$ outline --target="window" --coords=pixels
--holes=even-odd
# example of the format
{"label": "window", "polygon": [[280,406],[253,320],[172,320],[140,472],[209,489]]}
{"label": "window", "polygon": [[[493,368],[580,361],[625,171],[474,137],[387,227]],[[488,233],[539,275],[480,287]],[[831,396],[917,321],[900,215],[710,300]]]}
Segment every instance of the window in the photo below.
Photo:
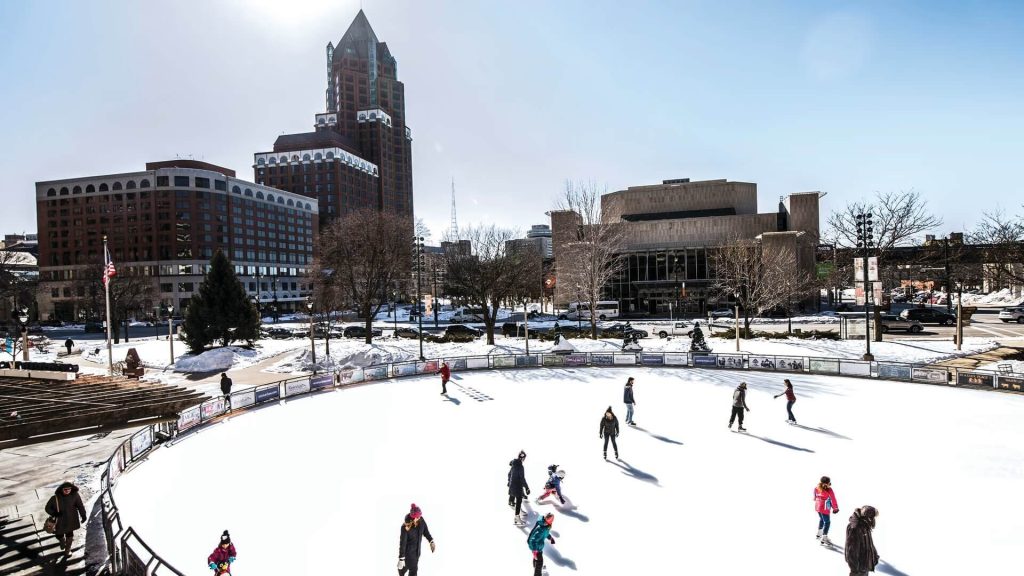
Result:
{"label": "window", "polygon": [[136,183],[133,181],[128,181],[126,184],[126,189],[136,189]]}
{"label": "window", "polygon": [[178,292],[192,292],[194,289],[194,283],[190,282],[182,282],[178,284]]}
{"label": "window", "polygon": [[195,177],[195,187],[199,188],[203,188],[207,189],[210,188],[210,182],[209,178],[201,177]]}
{"label": "window", "polygon": [[150,181],[147,179],[142,179],[139,184],[139,188],[150,188]]}
{"label": "window", "polygon": [[189,176],[174,176],[174,187],[189,187]]}
{"label": "window", "polygon": [[227,189],[227,185],[226,181],[218,180],[217,179],[214,183],[216,191],[217,190],[222,191],[226,191]]}
{"label": "window", "polygon": [[[156,176],[156,183],[157,187],[165,187],[169,186],[169,176]],[[102,190],[105,185],[101,185],[101,190]]]}
{"label": "window", "polygon": [[160,292],[165,293],[169,293],[173,292],[173,284],[169,283],[161,283],[160,286]]}

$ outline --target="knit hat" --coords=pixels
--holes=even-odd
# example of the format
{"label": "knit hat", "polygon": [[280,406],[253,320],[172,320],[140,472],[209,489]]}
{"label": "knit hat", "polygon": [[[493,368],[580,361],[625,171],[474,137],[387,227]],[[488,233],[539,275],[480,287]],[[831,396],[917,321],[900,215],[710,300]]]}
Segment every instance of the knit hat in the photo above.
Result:
{"label": "knit hat", "polygon": [[861,515],[868,518],[874,518],[879,515],[878,511],[875,507],[871,506],[863,506],[861,509]]}
{"label": "knit hat", "polygon": [[220,543],[223,544],[231,544],[231,541],[230,536],[228,530],[224,530],[220,538]]}
{"label": "knit hat", "polygon": [[549,526],[553,524],[554,516],[554,514],[549,512],[543,518],[545,522]]}
{"label": "knit hat", "polygon": [[413,502],[410,509],[409,516],[414,519],[422,517],[422,512],[420,508]]}
{"label": "knit hat", "polygon": [[826,476],[822,476],[820,480],[821,485],[822,484],[831,484],[831,482],[830,477]]}
{"label": "knit hat", "polygon": [[741,382],[741,385],[740,383],[739,387],[744,389],[748,387],[747,386],[746,382]]}

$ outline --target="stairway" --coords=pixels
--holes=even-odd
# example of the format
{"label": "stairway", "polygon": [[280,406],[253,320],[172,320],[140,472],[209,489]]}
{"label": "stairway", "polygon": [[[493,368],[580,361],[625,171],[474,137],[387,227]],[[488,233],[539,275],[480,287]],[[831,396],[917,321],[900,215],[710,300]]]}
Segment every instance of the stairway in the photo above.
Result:
{"label": "stairway", "polygon": [[0,513],[0,576],[34,576],[67,575],[72,576],[85,575],[84,549],[85,529],[76,532],[71,556],[65,560],[60,549],[59,544],[53,536],[42,531],[43,517],[37,523],[33,515],[14,517]]}

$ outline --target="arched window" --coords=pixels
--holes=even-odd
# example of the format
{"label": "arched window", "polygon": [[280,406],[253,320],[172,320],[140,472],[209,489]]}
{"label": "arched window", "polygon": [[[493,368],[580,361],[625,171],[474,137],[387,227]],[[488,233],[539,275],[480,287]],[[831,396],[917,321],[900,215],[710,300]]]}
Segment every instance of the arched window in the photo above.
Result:
{"label": "arched window", "polygon": [[241,194],[241,188],[238,186],[236,185],[232,187],[232,192],[236,194]]}
{"label": "arched window", "polygon": [[320,161],[324,158],[323,157],[321,153],[316,153],[313,160]]}
{"label": "arched window", "polygon": [[268,158],[268,163],[272,164],[276,164],[277,162],[277,158],[272,156]]}
{"label": "arched window", "polygon": [[288,199],[287,202],[287,206],[294,206],[294,202],[292,199]]}
{"label": "arched window", "polygon": [[333,160],[335,157],[334,153],[332,151],[328,151],[326,155],[326,158],[329,160]]}
{"label": "arched window", "polygon": [[108,185],[105,183],[101,183],[99,186],[99,191],[101,192],[105,192],[109,190]]}
{"label": "arched window", "polygon": [[279,196],[277,199],[277,203],[282,205],[285,203],[284,198]]}
{"label": "arched window", "polygon": [[275,198],[272,194],[268,194],[266,198],[268,202],[274,202]]}
{"label": "arched window", "polygon": [[292,161],[298,162],[299,161],[299,157],[297,154],[293,154],[292,157]]}
{"label": "arched window", "polygon": [[90,184],[88,185],[87,185],[85,189],[85,193],[89,194],[90,193],[94,193],[95,189],[94,185]]}
{"label": "arched window", "polygon": [[251,189],[247,188],[246,187],[244,194],[244,195],[248,197],[252,197],[253,196],[253,192]]}
{"label": "arched window", "polygon": [[80,186],[76,185],[77,186],[74,186],[72,190],[72,194],[80,194],[82,193],[82,189]]}
{"label": "arched window", "polygon": [[52,197],[57,195],[57,191],[53,188],[48,189],[46,196],[47,195],[48,197]]}
{"label": "arched window", "polygon": [[116,191],[118,190],[122,190],[122,184],[119,182],[115,182],[112,187],[113,190]]}
{"label": "arched window", "polygon": [[320,125],[324,125],[325,123],[325,118],[323,117],[319,117],[317,120],[317,124]]}
{"label": "arched window", "polygon": [[147,179],[142,179],[140,182],[139,187],[142,188],[150,188],[151,184],[149,180]]}
{"label": "arched window", "polygon": [[305,204],[305,209],[308,210],[312,211],[311,205],[308,203]]}
{"label": "arched window", "polygon": [[288,160],[286,156],[282,155],[279,160],[279,162],[283,164],[288,162]]}
{"label": "arched window", "polygon": [[126,189],[136,189],[136,184],[135,182],[130,180],[126,184]]}
{"label": "arched window", "polygon": [[257,159],[257,165],[263,165],[266,163],[264,158],[261,157]]}
{"label": "arched window", "polygon": [[311,157],[308,153],[303,155],[303,161],[307,161],[307,162],[311,160]]}
{"label": "arched window", "polygon": [[69,191],[67,187],[62,187],[60,190],[59,195],[64,196],[69,194]]}

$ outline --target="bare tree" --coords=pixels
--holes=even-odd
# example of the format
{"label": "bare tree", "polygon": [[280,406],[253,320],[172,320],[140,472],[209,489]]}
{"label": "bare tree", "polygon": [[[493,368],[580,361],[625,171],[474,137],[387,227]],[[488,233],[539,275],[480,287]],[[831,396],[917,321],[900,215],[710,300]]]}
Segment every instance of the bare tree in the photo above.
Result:
{"label": "bare tree", "polygon": [[982,246],[984,261],[982,275],[997,289],[1007,287],[1011,284],[1024,283],[1024,218],[1009,216],[1001,208],[994,211],[984,213],[981,223],[967,235],[968,243]]}
{"label": "bare tree", "polygon": [[38,284],[37,277],[29,272],[35,265],[35,260],[29,253],[0,249],[0,319],[9,319],[13,311],[24,307],[33,308],[36,300],[35,295]]}
{"label": "bare tree", "polygon": [[590,312],[591,337],[597,339],[597,304],[601,299],[602,289],[622,268],[623,262],[619,255],[623,242],[623,228],[619,223],[603,220],[601,211],[600,198],[603,192],[592,182],[566,181],[564,194],[557,204],[559,209],[573,212],[578,220],[567,243],[560,248],[561,253],[555,265],[558,283],[567,288],[577,301],[588,304]]}
{"label": "bare tree", "polygon": [[329,270],[334,293],[325,295],[330,302],[347,302],[356,306],[361,317],[365,319],[366,343],[372,343],[372,322],[382,305],[389,301],[389,294],[408,278],[413,256],[412,245],[414,226],[409,218],[364,207],[336,219],[321,233],[318,258],[314,265],[317,278],[323,277],[323,272]]}
{"label": "bare tree", "polygon": [[[124,339],[129,342],[128,321],[140,311],[148,310],[156,294],[152,276],[143,275],[133,267],[119,267],[116,276],[111,278],[109,288],[112,319],[107,319],[111,327],[111,335],[115,343],[119,343],[121,336],[120,327],[124,325]],[[72,288],[79,297],[79,306],[88,309],[90,314],[96,317],[105,316],[104,286],[102,281],[105,264],[97,260],[76,271],[76,278],[72,284]]]}
{"label": "bare tree", "polygon": [[715,271],[715,280],[712,288],[723,298],[735,298],[743,314],[745,337],[749,337],[751,320],[760,312],[788,306],[788,302],[797,294],[806,294],[813,281],[809,274],[800,270],[797,265],[796,255],[790,250],[765,250],[757,240],[737,238],[715,249],[712,259]]}
{"label": "bare tree", "polygon": [[460,239],[470,241],[472,251],[468,253],[461,252],[456,245],[450,244],[444,256],[446,269],[446,291],[449,295],[462,298],[467,302],[483,309],[488,344],[494,345],[494,331],[498,310],[503,302],[510,302],[521,296],[529,289],[528,285],[539,277],[539,254],[532,250],[508,250],[507,242],[519,235],[514,230],[491,226],[473,226],[459,230]]}
{"label": "bare tree", "polygon": [[861,213],[872,213],[875,243],[881,254],[897,246],[906,245],[923,233],[941,225],[943,221],[928,210],[927,201],[915,190],[894,192],[876,193],[873,200],[848,203],[844,209],[833,213],[828,217],[826,237],[839,247],[852,248],[857,246],[857,225],[856,216]]}

